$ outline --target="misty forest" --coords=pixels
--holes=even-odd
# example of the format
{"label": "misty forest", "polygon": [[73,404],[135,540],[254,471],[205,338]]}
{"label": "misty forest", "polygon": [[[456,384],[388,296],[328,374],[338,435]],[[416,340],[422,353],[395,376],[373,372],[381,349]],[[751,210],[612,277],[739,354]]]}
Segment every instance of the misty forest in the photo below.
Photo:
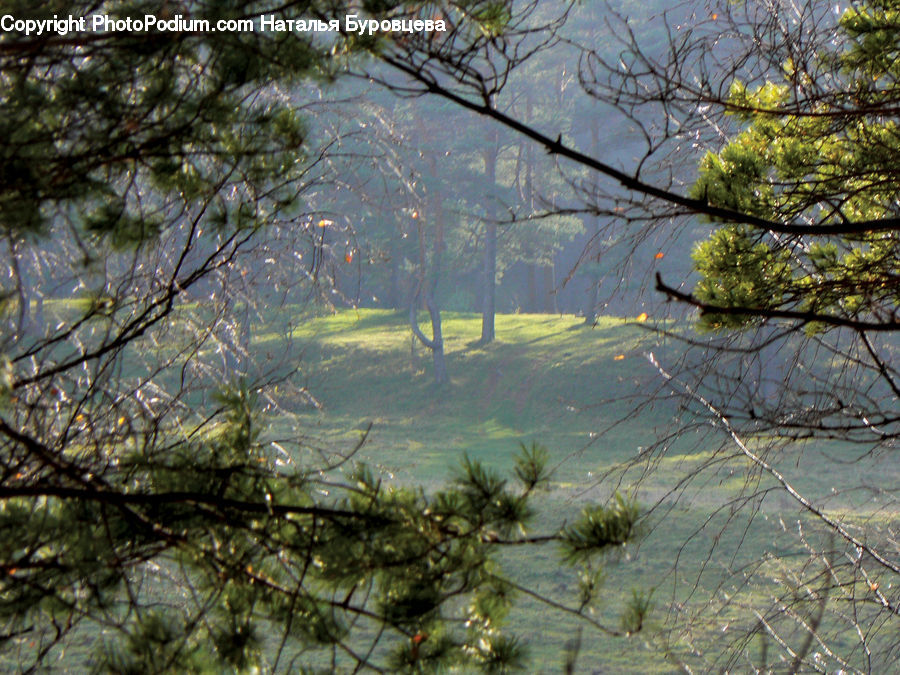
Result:
{"label": "misty forest", "polygon": [[1,1],[0,17],[0,671],[29,673],[534,672],[593,673],[887,673],[900,661],[900,352],[900,4],[897,0],[509,0]]}

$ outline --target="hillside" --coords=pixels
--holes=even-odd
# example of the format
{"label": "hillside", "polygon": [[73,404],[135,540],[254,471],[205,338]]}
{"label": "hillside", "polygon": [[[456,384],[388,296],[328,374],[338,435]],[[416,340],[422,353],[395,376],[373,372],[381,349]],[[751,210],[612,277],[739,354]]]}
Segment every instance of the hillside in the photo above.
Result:
{"label": "hillside", "polygon": [[[480,316],[447,312],[443,324],[451,385],[438,393],[432,381],[430,354],[412,340],[404,316],[389,311],[359,310],[301,321],[290,333],[296,350],[302,352],[301,372],[319,407],[299,414],[300,429],[315,450],[346,451],[359,443],[361,430],[372,428],[356,457],[377,468],[385,479],[431,489],[453,479],[464,453],[500,471],[508,469],[519,444],[539,443],[548,449],[554,469],[550,492],[543,496],[535,528],[573,518],[585,503],[607,501],[614,489],[631,490],[649,510],[643,526],[646,536],[636,547],[608,563],[603,601],[596,617],[613,628],[633,589],[654,590],[654,613],[639,640],[621,640],[586,631],[578,666],[578,672],[675,672],[677,663],[691,663],[693,650],[710,651],[725,630],[754,620],[743,603],[765,600],[779,584],[783,570],[759,574],[751,583],[739,582],[741,568],[758,565],[771,552],[803,562],[801,543],[784,538],[784,517],[797,519],[793,501],[779,490],[752,509],[737,511],[722,507],[766,494],[767,478],[749,475],[747,459],[728,450],[730,441],[713,426],[679,411],[644,354],[650,350],[670,361],[677,359],[681,346],[666,342],[633,319],[604,317],[592,328],[576,317],[553,315],[498,315],[497,341],[479,348]],[[543,671],[561,671],[567,643],[579,628],[579,620],[554,613],[549,624],[547,606],[522,596],[509,621],[528,643],[536,667]],[[559,555],[549,547],[524,558],[513,550],[503,562],[509,577],[549,597],[568,604],[577,593],[576,573],[559,567]],[[792,476],[801,490],[862,477],[869,468],[865,462],[843,467],[841,475],[827,472],[819,460],[821,453],[847,453],[840,444],[821,444],[800,454]],[[692,625],[690,644],[665,643],[657,632],[675,617]],[[707,613],[705,597],[725,588],[735,599],[724,612]],[[729,567],[709,565],[712,550],[730,552]],[[653,454],[626,470],[621,467],[655,443]],[[854,508],[850,502],[833,501],[832,508]],[[873,527],[873,513],[857,513]],[[752,649],[765,649],[765,638],[759,638]],[[645,403],[653,393],[661,393],[650,406]]]}
{"label": "hillside", "polygon": [[[555,468],[550,492],[540,499],[541,511],[534,528],[574,517],[586,501],[607,500],[613,488],[598,483],[599,476],[653,438],[654,418],[616,425],[653,383],[654,373],[641,352],[655,345],[655,335],[642,329],[634,320],[603,318],[592,328],[577,317],[553,315],[497,315],[497,341],[486,347],[474,346],[480,334],[480,315],[448,312],[443,319],[451,387],[437,393],[432,380],[430,354],[412,341],[404,316],[389,311],[357,310],[303,321],[291,332],[296,350],[303,353],[301,370],[320,407],[299,415],[311,447],[342,451],[353,447],[371,422],[372,428],[357,457],[379,469],[384,479],[433,488],[453,478],[464,453],[502,472],[509,467],[520,443],[545,445]],[[510,619],[516,633],[527,640],[535,668],[555,672],[563,669],[565,646],[579,627],[578,620],[555,611],[552,624],[547,624],[547,607],[522,595]],[[582,647],[578,671],[669,672],[673,668],[660,653],[639,642],[591,635]],[[576,571],[560,567],[555,549],[532,550],[526,559],[513,550],[503,564],[510,577],[563,603],[577,597]],[[633,587],[655,587],[662,568],[636,559],[628,564],[613,562],[608,571],[608,587],[598,619],[613,627]]]}
{"label": "hillside", "polygon": [[463,452],[503,468],[520,443],[542,443],[561,464],[558,479],[576,480],[577,470],[564,460],[574,453],[585,453],[609,461],[626,456],[640,441],[631,427],[624,437],[614,432],[595,443],[600,433],[628,411],[628,398],[644,390],[654,375],[641,351],[652,346],[652,334],[621,318],[602,318],[595,327],[584,326],[582,318],[553,315],[498,315],[496,341],[485,347],[474,346],[480,332],[480,317],[474,314],[448,313],[444,319],[445,346],[452,386],[437,392],[432,381],[430,353],[413,341],[404,316],[388,311],[359,309],[309,321],[293,331],[293,339],[302,346],[302,366],[310,390],[322,407],[306,416],[307,422],[330,435],[357,436],[353,431],[374,425],[362,456],[410,479],[428,480],[434,471],[456,464]]}

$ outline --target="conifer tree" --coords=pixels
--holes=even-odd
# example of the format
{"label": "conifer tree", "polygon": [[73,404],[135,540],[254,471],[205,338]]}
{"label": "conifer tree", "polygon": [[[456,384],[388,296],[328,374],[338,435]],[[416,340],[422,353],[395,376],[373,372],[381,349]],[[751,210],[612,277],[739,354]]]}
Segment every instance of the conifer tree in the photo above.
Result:
{"label": "conifer tree", "polygon": [[[559,545],[572,564],[623,546],[634,536],[639,513],[633,501],[618,498],[551,532],[531,535],[532,495],[547,479],[545,454],[538,448],[524,449],[509,480],[467,460],[456,480],[437,492],[388,485],[352,457],[303,454],[299,438],[288,452],[268,435],[278,411],[263,411],[270,390],[233,359],[214,369],[222,350],[246,348],[248,334],[223,336],[231,309],[250,317],[245,300],[230,293],[259,263],[252,255],[265,232],[318,231],[311,209],[319,149],[303,121],[305,81],[328,81],[358,49],[378,50],[379,38],[249,30],[225,30],[5,33],[0,40],[0,222],[4,242],[2,402],[0,406],[0,669],[27,671],[49,667],[120,672],[198,672],[307,667],[418,671],[455,665],[498,671],[523,664],[524,646],[501,627],[517,586],[498,565],[498,552],[511,545]],[[314,1],[295,3],[110,4],[5,2],[0,13],[19,20],[107,13],[113,20],[142,17],[259,23],[261,16],[330,18],[340,7]],[[605,628],[588,613],[595,584],[585,582],[585,598],[569,610],[601,630]],[[419,10],[397,3],[364,3],[378,17]]]}
{"label": "conifer tree", "polygon": [[[660,325],[660,349],[646,356],[664,384],[664,399],[677,395],[681,408],[672,416],[692,432],[699,418],[717,433],[711,462],[671,480],[677,491],[723,465],[744,478],[734,502],[717,505],[729,520],[715,535],[772,532],[763,560],[737,563],[740,550],[709,549],[728,581],[712,572],[713,593],[695,614],[673,602],[672,638],[713,630],[733,635],[705,656],[691,644],[687,668],[768,670],[778,658],[788,670],[880,672],[897,661],[898,545],[893,533],[897,510],[893,456],[900,433],[900,374],[895,363],[900,319],[897,175],[898,3],[893,0],[832,3],[748,1],[669,6],[648,26],[638,28],[633,3],[622,3],[622,14],[608,13],[613,45],[582,44],[577,77],[586,96],[618,111],[643,137],[645,151],[630,163],[611,148],[591,149],[585,140],[565,138],[563,128],[531,124],[503,107],[505,88],[532,54],[519,42],[498,42],[445,59],[435,52],[416,69],[392,52],[385,58],[423,93],[437,94],[536,143],[565,167],[574,165],[596,174],[596,189],[582,190],[583,212],[609,218],[605,233],[641,242],[652,236],[671,237],[680,225],[702,234],[692,256],[681,239],[669,250],[693,261],[692,275],[675,280],[650,272],[663,299],[675,301],[658,309],[672,322]],[[664,424],[658,441],[627,466],[657,467],[680,433]],[[731,611],[736,619],[715,627],[711,619]],[[706,566],[692,581],[692,591],[703,586]],[[544,45],[563,33],[545,32]],[[668,337],[680,338],[674,354]]]}

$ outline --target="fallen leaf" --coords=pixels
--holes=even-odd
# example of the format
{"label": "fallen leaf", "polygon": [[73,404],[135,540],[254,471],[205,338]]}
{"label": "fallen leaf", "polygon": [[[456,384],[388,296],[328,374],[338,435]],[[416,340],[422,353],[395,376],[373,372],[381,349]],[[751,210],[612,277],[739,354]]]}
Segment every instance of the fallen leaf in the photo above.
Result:
{"label": "fallen leaf", "polygon": [[645,322],[647,321],[649,317],[647,313],[646,312],[642,312],[641,314],[636,317],[636,321],[641,322]]}
{"label": "fallen leaf", "polygon": [[614,358],[615,361],[619,361],[624,360],[625,356],[624,354],[618,354],[620,355],[616,355]]}

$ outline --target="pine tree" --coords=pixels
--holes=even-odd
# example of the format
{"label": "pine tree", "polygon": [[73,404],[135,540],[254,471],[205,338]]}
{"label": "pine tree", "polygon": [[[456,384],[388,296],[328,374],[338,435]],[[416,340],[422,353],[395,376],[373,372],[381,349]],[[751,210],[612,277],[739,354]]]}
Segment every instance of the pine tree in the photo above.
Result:
{"label": "pine tree", "polygon": [[[796,68],[789,62],[784,64],[784,79],[749,88],[740,80],[733,81],[726,105],[743,128],[724,148],[703,158],[692,196],[713,205],[787,224],[798,223],[797,232],[778,235],[745,225],[724,227],[696,249],[694,259],[702,278],[695,295],[704,306],[703,325],[712,329],[734,327],[771,318],[793,319],[806,325],[810,332],[841,326],[862,330],[891,331],[900,327],[896,318],[900,299],[896,282],[900,245],[892,221],[897,212],[896,160],[900,150],[896,123],[889,111],[897,95],[898,65],[893,57],[898,39],[892,3],[870,3],[847,9],[839,21],[843,51],[820,55],[821,67],[834,71],[837,83],[830,91],[814,91],[822,85],[809,82],[805,109],[790,113],[796,99]],[[803,223],[824,226],[804,236]]]}
{"label": "pine tree", "polygon": [[[621,15],[608,14],[614,48],[589,41],[580,44],[577,80],[590,100],[611,106],[639,131],[645,144],[635,161],[622,160],[615,147],[592,149],[584,139],[565,139],[561,122],[549,128],[522,119],[503,105],[512,92],[505,86],[532,55],[513,57],[524,41],[511,40],[411,68],[392,53],[386,59],[409,78],[408,89],[438,95],[514,131],[559,159],[595,173],[597,189],[581,191],[585,211],[609,217],[604,233],[638,242],[657,235],[674,242],[679,224],[705,234],[692,255],[694,273],[676,284],[657,272],[656,288],[670,301],[658,352],[646,354],[665,387],[659,399],[679,399],[675,430],[664,424],[658,441],[627,467],[655,470],[677,439],[703,421],[722,439],[708,464],[675,477],[665,469],[674,490],[713,477],[722,465],[744,478],[734,501],[722,502],[712,514],[728,513],[728,522],[717,529],[709,557],[725,570],[727,583],[713,573],[714,589],[694,616],[673,602],[672,638],[690,637],[687,668],[767,670],[780,658],[788,670],[885,671],[896,661],[898,547],[891,525],[897,510],[891,461],[900,433],[897,334],[900,324],[897,174],[898,4],[894,0],[842,3],[748,1],[672,7],[644,29],[635,18],[642,8],[624,2]],[[760,563],[738,564],[736,551],[718,543],[728,534],[773,534]],[[693,641],[705,629],[718,648],[704,656]],[[710,579],[705,563],[690,582],[692,593]],[[513,15],[510,24],[527,25],[527,11]],[[541,32],[542,44],[550,44],[559,33]],[[682,241],[672,244],[665,258],[680,250]],[[793,532],[787,524],[789,512],[797,516]],[[712,625],[730,612],[735,621]],[[668,337],[680,338],[673,355]]]}
{"label": "pine tree", "polygon": [[[124,672],[199,672],[316,666],[420,671],[454,664],[494,671],[521,666],[525,648],[501,627],[516,587],[498,565],[498,552],[511,545],[560,544],[575,564],[622,546],[636,534],[637,506],[624,498],[586,511],[582,520],[542,535],[528,533],[533,493],[548,479],[541,449],[523,450],[510,480],[467,460],[457,480],[435,493],[388,485],[350,456],[310,460],[284,452],[266,435],[276,413],[263,413],[264,383],[234,377],[241,359],[215,360],[247,348],[251,312],[235,288],[262,263],[252,256],[264,230],[317,229],[310,212],[318,148],[302,118],[304,82],[330,80],[357,49],[378,50],[377,38],[248,31],[7,33],[0,41],[0,223],[5,241],[0,429],[0,668],[24,671],[63,661],[64,668]],[[264,3],[191,3],[190,19],[244,21],[271,15],[331,17],[332,3],[302,2],[286,8]],[[5,3],[2,13],[19,19],[85,15],[101,10],[92,3],[55,3],[36,9],[25,3]],[[104,9],[114,18],[189,14],[166,4],[139,2]],[[583,602],[571,610],[602,630],[586,610],[595,586],[587,583]],[[243,312],[239,331],[227,319],[234,309]],[[390,14],[394,3],[370,3]]]}

